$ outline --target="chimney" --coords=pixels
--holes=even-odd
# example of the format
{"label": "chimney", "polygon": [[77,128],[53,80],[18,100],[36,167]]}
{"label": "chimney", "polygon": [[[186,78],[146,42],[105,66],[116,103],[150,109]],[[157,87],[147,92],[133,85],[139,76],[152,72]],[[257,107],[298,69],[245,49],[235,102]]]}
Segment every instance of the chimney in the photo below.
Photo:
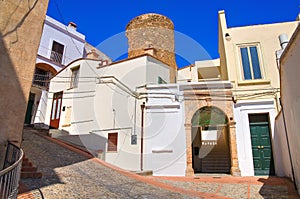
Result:
{"label": "chimney", "polygon": [[91,50],[91,51],[87,53],[86,57],[92,59],[99,59],[99,55],[94,48],[92,49]]}
{"label": "chimney", "polygon": [[76,30],[77,29],[77,25],[73,22],[69,22],[68,27],[71,28],[75,29]]}

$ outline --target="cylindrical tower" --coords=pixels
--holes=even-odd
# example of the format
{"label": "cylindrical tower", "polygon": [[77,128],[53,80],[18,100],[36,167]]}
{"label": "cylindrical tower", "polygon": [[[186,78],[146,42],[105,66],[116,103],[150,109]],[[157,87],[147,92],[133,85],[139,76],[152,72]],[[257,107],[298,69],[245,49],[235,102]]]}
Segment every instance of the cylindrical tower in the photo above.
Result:
{"label": "cylindrical tower", "polygon": [[174,27],[173,23],[170,19],[165,16],[158,14],[151,13],[141,15],[133,19],[127,24],[126,29],[126,35],[128,39],[128,43],[129,47],[128,52],[128,57],[130,58],[145,54],[149,54],[168,65],[170,68],[170,82],[176,82],[177,66],[174,51]]}

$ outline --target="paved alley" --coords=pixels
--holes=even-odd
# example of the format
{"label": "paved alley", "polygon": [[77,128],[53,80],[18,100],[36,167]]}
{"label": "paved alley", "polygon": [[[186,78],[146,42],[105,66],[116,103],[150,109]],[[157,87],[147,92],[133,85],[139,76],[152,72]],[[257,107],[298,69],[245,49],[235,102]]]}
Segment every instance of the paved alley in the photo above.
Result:
{"label": "paved alley", "polygon": [[144,177],[124,171],[120,169],[113,169],[109,166],[101,161],[83,154],[78,150],[65,147],[57,141],[51,141],[53,138],[46,138],[42,135],[37,135],[38,131],[27,128],[24,128],[24,135],[23,148],[27,157],[37,166],[39,171],[43,173],[42,179],[22,179],[22,190],[25,186],[28,190],[18,196],[21,198],[38,198],[53,199],[64,198],[62,199],[75,198],[145,198],[149,199],[166,198],[248,198],[297,198],[293,185],[289,180],[281,178],[237,178],[229,176],[223,176],[219,177],[213,176],[185,177]]}

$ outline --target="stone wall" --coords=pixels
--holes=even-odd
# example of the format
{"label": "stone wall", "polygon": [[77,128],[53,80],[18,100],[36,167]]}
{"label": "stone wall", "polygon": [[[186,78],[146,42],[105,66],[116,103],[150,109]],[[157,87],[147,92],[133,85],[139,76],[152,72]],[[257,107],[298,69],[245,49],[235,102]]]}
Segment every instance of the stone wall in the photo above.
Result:
{"label": "stone wall", "polygon": [[235,176],[239,176],[240,172],[238,164],[237,148],[236,141],[236,137],[235,124],[233,116],[233,103],[230,97],[224,97],[233,95],[230,89],[216,90],[201,90],[196,89],[184,92],[185,114],[185,120],[186,142],[187,167],[186,174],[188,176],[193,175],[194,173],[192,162],[192,144],[193,140],[192,135],[192,119],[196,111],[203,107],[208,106],[214,106],[222,110],[226,115],[228,119],[228,134],[230,151],[231,165],[231,174]]}
{"label": "stone wall", "polygon": [[11,0],[4,0],[0,2],[0,66],[1,70],[0,77],[0,91],[1,95],[0,102],[0,165],[3,158],[7,141],[11,141],[20,146],[22,139],[22,131],[28,99],[34,71],[36,58],[46,12],[48,4],[48,0],[19,1]]}
{"label": "stone wall", "polygon": [[[145,54],[149,54],[170,66],[171,69],[170,76],[171,74],[170,81],[175,83],[175,79],[177,71],[177,66],[175,58],[174,49],[174,26],[171,20],[163,15],[155,14],[145,14],[135,18],[129,22],[126,28],[126,35],[128,39],[128,43],[129,47],[128,52],[128,57],[130,58]],[[153,49],[150,52],[149,49]]]}

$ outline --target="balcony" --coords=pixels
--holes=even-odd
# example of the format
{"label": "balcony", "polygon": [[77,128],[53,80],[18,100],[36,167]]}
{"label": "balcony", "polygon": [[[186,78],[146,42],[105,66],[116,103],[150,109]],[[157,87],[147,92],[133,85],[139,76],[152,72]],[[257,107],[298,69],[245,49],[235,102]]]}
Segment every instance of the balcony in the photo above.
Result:
{"label": "balcony", "polygon": [[52,76],[52,74],[50,72],[42,70],[42,69],[37,68],[36,67],[35,72],[32,84],[35,86],[40,87],[38,88],[43,88],[47,90],[49,89],[50,79]]}
{"label": "balcony", "polygon": [[50,58],[50,60],[58,64],[62,64],[63,56],[63,55],[57,52],[53,51],[51,51]]}
{"label": "balcony", "polygon": [[66,57],[63,53],[59,53],[48,48],[43,46],[39,46],[38,53],[38,58],[39,58],[49,63],[51,63],[60,67],[64,65],[66,62]]}
{"label": "balcony", "polygon": [[19,182],[22,163],[22,159],[24,154],[22,149],[9,142],[8,143],[8,144],[5,157],[3,170],[0,171],[0,198],[3,199],[15,199],[17,198]]}

